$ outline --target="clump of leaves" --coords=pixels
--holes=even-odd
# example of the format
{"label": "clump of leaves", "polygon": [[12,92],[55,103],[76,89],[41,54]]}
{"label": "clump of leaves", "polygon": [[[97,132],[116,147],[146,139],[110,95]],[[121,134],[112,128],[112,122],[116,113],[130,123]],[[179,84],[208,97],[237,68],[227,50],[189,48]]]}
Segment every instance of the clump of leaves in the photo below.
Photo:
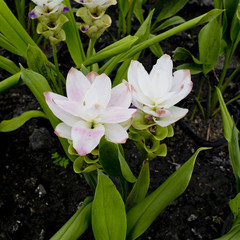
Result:
{"label": "clump of leaves", "polygon": [[69,163],[69,159],[65,158],[66,157],[62,157],[56,152],[54,153],[53,153],[51,157],[53,161],[53,164],[57,165],[55,166],[60,166],[66,168]]}

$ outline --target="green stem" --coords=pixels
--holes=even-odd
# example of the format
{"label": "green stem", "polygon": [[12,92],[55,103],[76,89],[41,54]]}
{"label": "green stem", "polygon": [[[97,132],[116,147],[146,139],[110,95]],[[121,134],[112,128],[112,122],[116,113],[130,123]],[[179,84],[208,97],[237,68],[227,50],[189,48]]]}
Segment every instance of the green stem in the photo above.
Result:
{"label": "green stem", "polygon": [[134,8],[136,1],[137,0],[132,0],[129,12],[128,11],[127,22],[127,34],[130,35],[131,33],[131,22],[134,9]]}
{"label": "green stem", "polygon": [[[90,38],[88,47],[87,52],[87,59],[91,57],[92,55],[93,57],[94,51],[94,47],[97,39],[95,38]],[[92,67],[91,65],[89,70],[92,71]]]}
{"label": "green stem", "polygon": [[228,85],[229,83],[230,82],[231,82],[233,78],[236,74],[236,73],[240,71],[240,64],[235,70],[229,77],[225,82],[220,90],[222,91],[220,92],[224,92],[224,91]]}
{"label": "green stem", "polygon": [[[197,101],[199,101],[202,90],[202,88],[205,77],[203,74],[200,80],[200,85],[198,91],[197,97],[194,99]],[[193,111],[191,115],[190,120],[193,120],[194,119],[197,108],[197,105],[195,105]]]}
{"label": "green stem", "polygon": [[[221,75],[219,81],[217,85],[217,87],[221,89],[223,82],[225,78],[228,66],[231,59],[230,57],[231,53],[231,49],[229,47],[226,51],[226,54],[224,64]],[[216,88],[212,96],[211,108],[211,112],[213,112],[218,102],[218,98]]]}
{"label": "green stem", "polygon": [[63,91],[61,78],[59,70],[59,68],[57,56],[57,51],[56,46],[52,41],[51,43],[52,49],[54,62],[56,70],[57,75],[58,85],[57,90],[58,88],[58,93],[63,94]]}

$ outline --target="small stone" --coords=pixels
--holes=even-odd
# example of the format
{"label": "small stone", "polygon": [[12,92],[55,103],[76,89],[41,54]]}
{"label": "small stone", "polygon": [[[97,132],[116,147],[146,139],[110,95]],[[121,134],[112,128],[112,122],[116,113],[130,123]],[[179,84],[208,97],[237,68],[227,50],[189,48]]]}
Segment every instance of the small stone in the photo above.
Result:
{"label": "small stone", "polygon": [[194,221],[197,219],[197,216],[193,214],[192,214],[188,217],[187,221],[188,219],[189,222]]}
{"label": "small stone", "polygon": [[44,197],[47,193],[45,189],[42,184],[39,184],[35,191],[37,194],[38,192],[39,197]]}

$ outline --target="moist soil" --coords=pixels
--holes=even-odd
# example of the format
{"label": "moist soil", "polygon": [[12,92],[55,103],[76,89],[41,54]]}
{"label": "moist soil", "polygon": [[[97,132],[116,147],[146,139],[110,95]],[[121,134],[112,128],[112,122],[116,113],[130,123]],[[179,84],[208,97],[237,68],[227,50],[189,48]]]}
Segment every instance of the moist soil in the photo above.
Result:
{"label": "moist soil", "polygon": [[[47,120],[37,118],[29,121],[17,130],[9,133],[0,133],[1,148],[0,175],[0,240],[42,240],[49,239],[75,212],[86,197],[93,195],[83,176],[74,173],[71,162],[65,168],[53,163],[52,154],[58,153],[61,158],[65,156],[57,138],[54,134],[51,126]],[[148,230],[137,239],[142,240],[150,239],[157,240],[196,240],[201,239],[210,240],[218,238],[229,230],[232,218],[228,204],[234,197],[236,193],[236,187],[228,152],[227,145],[200,152],[198,156],[190,183],[186,191],[166,208],[152,224]],[[184,132],[178,123],[173,125],[175,133],[174,137],[164,140],[168,147],[168,153],[166,157],[159,157],[150,162],[151,180],[149,194],[153,191],[193,155],[199,146]],[[26,86],[17,86],[0,95],[0,120],[9,119],[29,110],[41,110],[39,104]],[[178,34],[172,38],[162,42],[162,47],[165,52],[171,55],[173,50],[178,46],[185,47],[195,54],[197,53],[196,42],[199,29]],[[190,19],[213,8],[209,1],[189,1],[188,5],[181,12],[185,19]],[[139,153],[134,143],[128,140],[124,147],[126,159],[136,177],[138,175],[141,165]],[[65,75],[71,64],[66,48],[64,46],[59,51],[60,57],[65,60],[60,67]],[[149,71],[156,59],[146,51],[145,57],[140,59]],[[90,228],[79,238],[85,240],[95,240]],[[102,45],[106,39],[100,38],[99,49]],[[193,77],[194,86],[198,85],[198,79]],[[3,72],[0,79],[4,79],[7,75]],[[200,127],[206,132],[207,125]],[[240,86],[236,82],[232,89]],[[9,57],[17,62],[20,60]],[[2,52],[5,57],[7,52]]]}

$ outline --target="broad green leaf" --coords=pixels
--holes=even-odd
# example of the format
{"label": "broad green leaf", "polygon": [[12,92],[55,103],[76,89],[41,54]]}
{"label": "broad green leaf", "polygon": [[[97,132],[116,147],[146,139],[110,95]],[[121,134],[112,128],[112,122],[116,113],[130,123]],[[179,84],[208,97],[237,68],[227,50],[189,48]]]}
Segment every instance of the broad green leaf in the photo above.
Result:
{"label": "broad green leaf", "polygon": [[223,0],[224,6],[225,10],[226,8],[226,13],[229,24],[231,24],[232,20],[233,19],[235,14],[236,14],[237,7],[239,2],[239,0],[234,0],[228,1],[230,0]]}
{"label": "broad green leaf", "polygon": [[86,230],[90,225],[91,223],[91,215],[92,201],[92,197],[87,197],[84,201],[81,206],[76,212],[63,226],[50,240],[77,240]]}
{"label": "broad green leaf", "polygon": [[237,40],[240,30],[240,21],[237,16],[236,14],[235,14],[232,21],[230,31],[230,37],[232,42],[235,42]]}
{"label": "broad green leaf", "polygon": [[45,77],[46,78],[48,78],[48,71],[50,68],[47,58],[41,50],[37,47],[29,45],[27,49],[27,63],[29,68],[35,72],[39,73]]}
{"label": "broad green leaf", "polygon": [[199,148],[195,153],[188,161],[173,174],[159,187],[134,207],[130,209],[127,215],[127,224],[128,222],[127,231],[127,240],[134,240],[144,232],[145,232],[157,216],[161,213],[164,208],[183,193],[187,187],[191,177],[195,162],[197,156],[200,151],[209,148]]}
{"label": "broad green leaf", "polygon": [[169,27],[173,25],[178,25],[176,24],[184,23],[185,21],[182,17],[178,16],[175,16],[173,17],[169,19],[168,19],[161,24],[161,25],[156,28],[155,28],[153,32],[156,32],[164,29]]}
{"label": "broad green leaf", "polygon": [[0,84],[0,93],[2,93],[11,88],[12,87],[17,86],[15,85],[19,84],[20,80],[21,72],[19,72],[6,79],[1,81]]}
{"label": "broad green leaf", "polygon": [[94,235],[96,240],[125,240],[126,238],[127,223],[126,222],[126,215],[124,203],[120,195],[115,186],[109,178],[101,172],[98,172],[98,182],[93,202],[92,209],[92,227]]}
{"label": "broad green leaf", "polygon": [[33,118],[41,117],[46,118],[48,117],[44,114],[44,113],[40,111],[33,110],[24,113],[17,117],[13,118],[9,120],[3,120],[0,124],[0,132],[8,132],[13,131],[21,127],[24,123]]}
{"label": "broad green leaf", "polygon": [[[133,174],[122,153],[123,151],[122,147],[117,145],[118,147],[118,156],[120,164],[121,171],[123,176],[127,181],[132,183],[136,182],[137,179],[136,178]],[[122,151],[120,149],[121,147]]]}
{"label": "broad green leaf", "polygon": [[183,64],[176,67],[177,70],[184,69],[189,69],[191,73],[191,75],[194,75],[202,72],[203,70],[203,65],[195,64],[197,63],[185,63],[187,64]]}
{"label": "broad green leaf", "polygon": [[221,47],[222,29],[216,19],[210,21],[207,25],[202,28],[200,32],[198,37],[199,43],[199,54],[200,62],[204,64],[203,66],[203,70],[204,74],[207,74],[216,64],[217,63],[220,52]]}
{"label": "broad green leaf", "polygon": [[63,3],[67,6],[69,7],[70,11],[66,13],[65,14],[69,21],[64,24],[63,27],[64,30],[66,34],[66,41],[68,48],[68,49],[73,60],[77,67],[79,68],[85,59],[85,55],[81,40],[79,32],[79,30],[77,27],[76,23],[71,6],[70,1],[68,0],[64,0]]}
{"label": "broad green leaf", "polygon": [[20,70],[13,61],[2,56],[0,56],[0,68],[1,68],[7,71],[12,74],[15,74],[19,72]]}
{"label": "broad green leaf", "polygon": [[148,191],[149,186],[150,182],[150,178],[149,163],[148,161],[144,161],[142,165],[142,167],[136,182],[133,187],[130,193],[127,198],[126,203],[126,209],[128,210],[140,202],[144,199]]}
{"label": "broad green leaf", "polygon": [[118,153],[118,148],[117,144],[107,141],[104,137],[100,140],[99,147],[99,161],[106,173],[113,177],[122,177],[122,174],[119,160]]}
{"label": "broad green leaf", "polygon": [[99,62],[106,59],[110,58],[118,54],[128,50],[131,46],[138,38],[134,36],[128,36],[106,47],[98,52],[93,56],[89,58],[83,62],[83,65],[88,66],[94,63]]}
{"label": "broad green leaf", "polygon": [[170,0],[172,1],[167,1],[163,6],[163,8],[155,21],[153,26],[154,26],[159,22],[164,19],[172,17],[174,15],[183,8],[188,1],[189,0]]}
{"label": "broad green leaf", "polygon": [[190,51],[186,49],[181,47],[177,47],[174,51],[174,53],[173,57],[177,60],[184,60],[188,58],[193,58],[191,59],[195,62],[194,63],[198,64],[202,64],[202,62],[200,61],[192,55]]}

